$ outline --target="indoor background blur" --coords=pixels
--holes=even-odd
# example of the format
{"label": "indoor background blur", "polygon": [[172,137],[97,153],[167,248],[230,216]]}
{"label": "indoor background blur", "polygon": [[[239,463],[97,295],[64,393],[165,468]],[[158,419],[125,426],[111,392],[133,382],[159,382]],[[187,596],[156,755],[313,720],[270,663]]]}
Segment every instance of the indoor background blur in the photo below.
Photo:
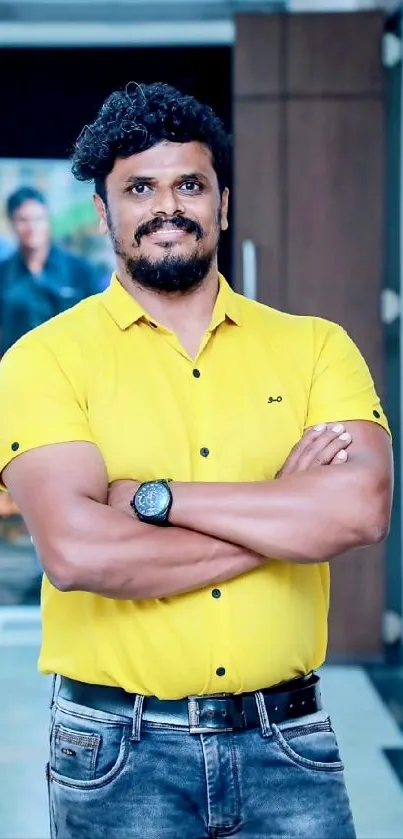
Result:
{"label": "indoor background blur", "polygon": [[[339,736],[359,839],[403,839],[403,583],[401,457],[402,411],[400,286],[403,267],[403,166],[402,77],[403,41],[400,4],[389,0],[149,0],[8,0],[0,3],[0,265],[13,257],[19,244],[5,207],[9,195],[21,187],[35,188],[44,196],[50,217],[52,242],[91,265],[94,292],[106,287],[113,259],[106,241],[98,236],[90,186],[73,181],[67,160],[82,126],[93,119],[102,101],[113,90],[134,82],[166,81],[212,105],[234,135],[232,224],[221,245],[221,269],[237,290],[278,308],[330,318],[345,326],[366,356],[384,401],[394,439],[396,485],[392,528],[386,544],[357,552],[355,558],[333,562],[329,657],[323,672],[324,696]],[[39,596],[41,572],[26,530],[10,498],[0,498],[0,839],[45,839],[48,835],[44,768],[47,748],[48,680],[36,674],[36,659],[40,637]]]}

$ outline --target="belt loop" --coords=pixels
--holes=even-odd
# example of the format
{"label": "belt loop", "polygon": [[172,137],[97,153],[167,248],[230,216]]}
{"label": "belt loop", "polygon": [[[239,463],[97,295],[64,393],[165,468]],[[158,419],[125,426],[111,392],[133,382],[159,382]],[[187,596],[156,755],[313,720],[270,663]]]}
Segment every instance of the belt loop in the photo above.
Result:
{"label": "belt loop", "polygon": [[133,710],[133,720],[131,740],[139,743],[140,739],[141,726],[143,707],[145,696],[140,694],[135,695]]}
{"label": "belt loop", "polygon": [[265,703],[263,694],[260,690],[255,693],[255,698],[263,737],[267,738],[267,737],[271,736],[271,727]]}
{"label": "belt loop", "polygon": [[[55,699],[59,691],[60,685],[60,676],[59,678],[57,674],[54,674],[52,678],[52,683],[50,695],[50,703],[49,707],[51,711],[52,710],[54,705]],[[57,682],[58,678],[59,680],[57,684]]]}

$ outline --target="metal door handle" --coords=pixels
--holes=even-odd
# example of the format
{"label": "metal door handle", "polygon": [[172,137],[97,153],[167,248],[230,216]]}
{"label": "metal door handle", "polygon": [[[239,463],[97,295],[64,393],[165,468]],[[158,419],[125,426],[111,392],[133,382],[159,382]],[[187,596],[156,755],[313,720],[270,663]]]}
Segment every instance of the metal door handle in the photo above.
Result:
{"label": "metal door handle", "polygon": [[257,257],[255,244],[251,239],[247,239],[242,242],[242,271],[243,295],[251,299],[256,300],[257,296]]}

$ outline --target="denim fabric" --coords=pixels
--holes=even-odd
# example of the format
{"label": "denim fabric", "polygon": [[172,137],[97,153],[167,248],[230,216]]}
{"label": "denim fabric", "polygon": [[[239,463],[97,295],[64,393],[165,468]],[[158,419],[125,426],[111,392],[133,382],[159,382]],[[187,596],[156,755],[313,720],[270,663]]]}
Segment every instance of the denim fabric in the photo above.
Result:
{"label": "denim fabric", "polygon": [[354,839],[355,833],[337,743],[328,715],[322,711],[278,726],[270,724],[262,702],[258,702],[262,728],[231,733],[191,735],[183,727],[142,721],[139,740],[132,719],[116,716],[72,703],[58,697],[53,705],[50,741],[50,759],[47,769],[52,839],[210,839],[227,836],[251,839]]}

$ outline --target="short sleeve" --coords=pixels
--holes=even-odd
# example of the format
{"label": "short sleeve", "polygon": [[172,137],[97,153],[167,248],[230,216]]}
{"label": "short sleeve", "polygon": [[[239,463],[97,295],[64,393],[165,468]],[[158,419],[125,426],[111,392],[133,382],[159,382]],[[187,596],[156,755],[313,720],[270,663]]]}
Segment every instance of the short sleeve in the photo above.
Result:
{"label": "short sleeve", "polygon": [[51,444],[75,441],[83,441],[94,442],[85,411],[85,401],[80,393],[80,381],[75,385],[60,365],[54,353],[38,339],[28,334],[7,352],[0,363],[0,473],[14,458],[27,451]]}
{"label": "short sleeve", "polygon": [[306,427],[321,423],[337,421],[365,420],[374,422],[382,426],[390,433],[388,423],[379,398],[369,369],[362,355],[355,344],[343,328],[331,322],[315,318],[315,363],[309,399]]}

